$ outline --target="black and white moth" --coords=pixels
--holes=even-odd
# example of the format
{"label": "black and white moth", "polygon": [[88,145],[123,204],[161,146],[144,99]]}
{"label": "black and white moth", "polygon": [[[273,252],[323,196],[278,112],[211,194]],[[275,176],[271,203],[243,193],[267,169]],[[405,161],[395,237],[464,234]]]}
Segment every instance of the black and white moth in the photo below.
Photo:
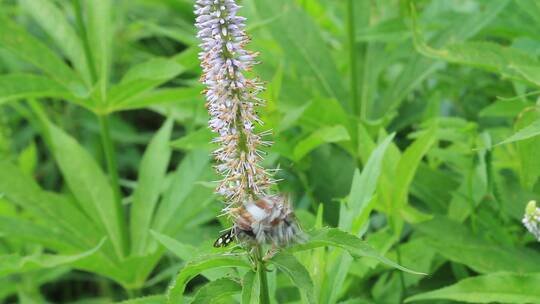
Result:
{"label": "black and white moth", "polygon": [[213,246],[217,248],[223,247],[227,247],[233,240],[234,242],[235,236],[234,229],[232,228],[226,231],[218,237],[218,239],[214,242]]}

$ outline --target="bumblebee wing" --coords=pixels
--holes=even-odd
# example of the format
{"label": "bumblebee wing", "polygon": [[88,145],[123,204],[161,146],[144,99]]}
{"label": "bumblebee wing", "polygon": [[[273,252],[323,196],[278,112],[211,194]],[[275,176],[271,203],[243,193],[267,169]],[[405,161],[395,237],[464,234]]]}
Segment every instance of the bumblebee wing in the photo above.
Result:
{"label": "bumblebee wing", "polygon": [[234,230],[235,229],[231,228],[218,237],[218,239],[214,242],[213,246],[217,248],[222,247],[226,247],[233,241],[235,237]]}

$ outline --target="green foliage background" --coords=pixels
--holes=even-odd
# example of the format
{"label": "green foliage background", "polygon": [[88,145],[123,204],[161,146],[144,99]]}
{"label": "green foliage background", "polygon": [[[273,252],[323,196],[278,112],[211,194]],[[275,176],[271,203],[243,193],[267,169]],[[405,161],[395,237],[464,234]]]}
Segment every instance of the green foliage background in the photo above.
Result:
{"label": "green foliage background", "polygon": [[[266,166],[281,168],[279,190],[290,195],[300,222],[310,236],[309,242],[283,250],[268,263],[270,299],[276,303],[494,303],[540,303],[540,245],[520,224],[527,201],[540,197],[540,2],[536,0],[376,0],[241,0],[241,14],[248,17],[249,48],[262,53],[255,71],[269,86],[263,94],[269,105],[260,111],[267,129],[273,129],[275,145],[267,151]],[[210,246],[221,230],[230,224],[223,218],[216,218],[222,206],[213,193],[216,178],[210,160],[211,138],[199,80],[198,49],[191,0],[0,0],[0,300],[9,303],[182,303],[258,303],[260,282],[246,256]]]}

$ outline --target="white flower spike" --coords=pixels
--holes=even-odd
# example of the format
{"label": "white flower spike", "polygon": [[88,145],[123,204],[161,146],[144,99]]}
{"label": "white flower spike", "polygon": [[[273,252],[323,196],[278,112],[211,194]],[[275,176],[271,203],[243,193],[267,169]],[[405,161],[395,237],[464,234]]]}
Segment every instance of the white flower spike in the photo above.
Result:
{"label": "white flower spike", "polygon": [[539,225],[540,221],[540,208],[536,207],[536,201],[530,201],[526,207],[526,211],[524,217],[522,221],[524,225],[530,233],[534,235],[539,242],[540,240],[540,229]]}
{"label": "white flower spike", "polygon": [[216,191],[223,196],[226,206],[223,211],[235,220],[233,227],[222,235],[213,245],[217,247],[227,246],[234,237],[244,244],[257,245],[268,243],[276,247],[283,247],[298,239],[301,234],[291,206],[282,195],[272,194],[270,188],[275,182],[270,171],[261,166],[264,154],[258,147],[272,145],[262,138],[271,132],[256,133],[255,126],[263,124],[254,109],[265,105],[264,101],[257,96],[264,88],[263,83],[256,78],[250,78],[245,75],[256,63],[257,54],[244,49],[250,39],[244,31],[246,18],[236,15],[240,7],[232,0],[198,0],[195,5],[196,23],[202,50],[199,57],[203,71],[201,82],[207,86],[205,92],[208,111],[210,115],[209,126],[218,136],[212,141],[220,145],[213,153],[217,163],[216,170],[223,177]]}

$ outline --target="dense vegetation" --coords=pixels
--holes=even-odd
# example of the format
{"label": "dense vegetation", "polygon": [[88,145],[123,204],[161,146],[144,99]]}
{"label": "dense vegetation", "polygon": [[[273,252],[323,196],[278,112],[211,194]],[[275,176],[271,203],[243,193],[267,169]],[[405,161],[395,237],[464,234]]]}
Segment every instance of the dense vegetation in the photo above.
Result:
{"label": "dense vegetation", "polygon": [[273,303],[455,303],[540,303],[540,245],[521,223],[527,203],[540,197],[540,0],[479,0],[241,0],[241,14],[246,17],[252,41],[247,48],[261,53],[254,71],[268,85],[262,96],[268,103],[259,113],[265,123],[261,130],[272,129],[274,145],[266,150],[265,167],[278,168],[279,191],[289,195],[298,218],[309,239],[279,252],[266,264],[268,283],[262,285],[245,251],[211,247],[221,230],[231,225],[226,217],[217,217],[224,206],[214,192],[216,179],[210,154],[213,149],[200,77],[198,50],[192,0],[0,0],[0,300],[9,303],[164,303],[257,303],[264,285]]}

